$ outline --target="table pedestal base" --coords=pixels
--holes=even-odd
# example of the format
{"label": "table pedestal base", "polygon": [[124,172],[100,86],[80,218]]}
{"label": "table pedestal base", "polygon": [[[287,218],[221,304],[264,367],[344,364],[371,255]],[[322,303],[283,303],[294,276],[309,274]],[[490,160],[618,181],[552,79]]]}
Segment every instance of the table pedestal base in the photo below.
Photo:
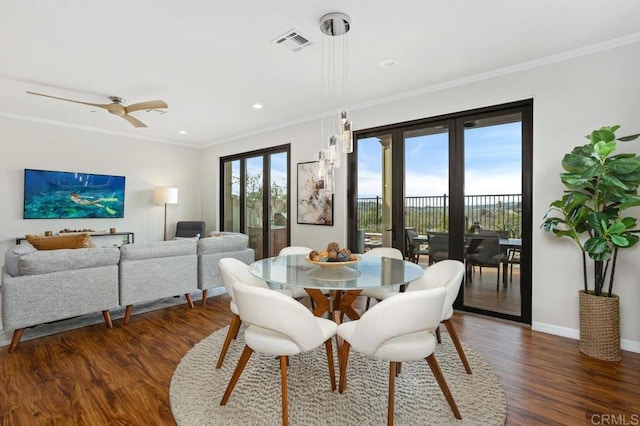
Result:
{"label": "table pedestal base", "polygon": [[353,305],[356,299],[362,290],[332,290],[329,297],[325,296],[319,289],[305,289],[316,305],[312,313],[316,316],[323,316],[326,312],[330,312],[330,318],[332,317],[337,324],[341,323],[343,315],[347,315],[351,320],[357,320],[361,317]]}

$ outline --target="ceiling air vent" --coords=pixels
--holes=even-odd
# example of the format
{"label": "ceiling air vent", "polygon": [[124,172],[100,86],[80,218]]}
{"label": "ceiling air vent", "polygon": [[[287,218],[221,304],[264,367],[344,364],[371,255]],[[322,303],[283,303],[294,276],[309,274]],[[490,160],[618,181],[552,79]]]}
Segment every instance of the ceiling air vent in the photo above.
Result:
{"label": "ceiling air vent", "polygon": [[293,52],[298,51],[307,46],[311,44],[311,43],[307,37],[303,36],[295,30],[291,30],[271,41],[276,44],[284,47]]}

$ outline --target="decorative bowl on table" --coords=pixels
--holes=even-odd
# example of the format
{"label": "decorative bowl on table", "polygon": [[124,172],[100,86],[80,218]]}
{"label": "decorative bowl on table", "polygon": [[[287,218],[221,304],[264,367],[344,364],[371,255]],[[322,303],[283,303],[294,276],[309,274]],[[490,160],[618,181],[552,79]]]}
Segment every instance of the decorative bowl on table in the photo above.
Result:
{"label": "decorative bowl on table", "polygon": [[319,251],[313,250],[306,256],[305,260],[313,264],[326,268],[338,268],[357,263],[361,258],[357,255],[353,254],[348,248],[340,248],[337,242],[332,242],[328,244],[326,249]]}
{"label": "decorative bowl on table", "polygon": [[305,260],[310,263],[324,268],[338,268],[358,263],[360,260],[360,256],[354,255],[356,259],[347,261],[332,261],[328,260],[322,261],[314,261],[309,258],[310,257],[306,255]]}

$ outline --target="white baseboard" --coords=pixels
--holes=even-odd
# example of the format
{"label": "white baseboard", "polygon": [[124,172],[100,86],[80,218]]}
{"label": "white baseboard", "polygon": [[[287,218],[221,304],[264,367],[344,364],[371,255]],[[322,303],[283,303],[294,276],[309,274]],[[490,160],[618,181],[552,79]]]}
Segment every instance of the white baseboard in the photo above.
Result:
{"label": "white baseboard", "polygon": [[[580,337],[579,330],[570,328],[557,326],[552,324],[548,324],[539,322],[532,322],[532,330],[578,340]],[[621,339],[621,349],[632,352],[640,353],[640,342],[627,339]]]}

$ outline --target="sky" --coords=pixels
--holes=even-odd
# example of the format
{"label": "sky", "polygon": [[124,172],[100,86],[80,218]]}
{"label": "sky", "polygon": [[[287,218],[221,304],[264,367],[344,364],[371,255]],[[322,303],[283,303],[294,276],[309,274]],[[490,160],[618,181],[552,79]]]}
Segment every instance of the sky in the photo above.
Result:
{"label": "sky", "polygon": [[[476,195],[517,194],[521,193],[521,122],[465,129],[465,195]],[[405,196],[419,196],[440,195],[448,193],[448,132],[439,134],[407,138],[405,142]],[[382,183],[381,174],[381,152],[377,137],[358,141],[358,197],[380,196]]]}
{"label": "sky", "polygon": [[[465,129],[465,195],[521,194],[521,122],[512,123]],[[405,196],[430,196],[448,193],[448,132],[439,134],[406,138],[405,143]],[[374,137],[358,141],[358,198],[382,196],[381,161],[380,145],[377,138]],[[286,153],[271,155],[271,181],[286,187]],[[262,171],[262,157],[248,159],[248,171],[251,175]],[[234,162],[234,174],[239,174],[239,162]],[[239,194],[239,186],[234,185],[233,192]],[[292,176],[297,172],[293,169]]]}

